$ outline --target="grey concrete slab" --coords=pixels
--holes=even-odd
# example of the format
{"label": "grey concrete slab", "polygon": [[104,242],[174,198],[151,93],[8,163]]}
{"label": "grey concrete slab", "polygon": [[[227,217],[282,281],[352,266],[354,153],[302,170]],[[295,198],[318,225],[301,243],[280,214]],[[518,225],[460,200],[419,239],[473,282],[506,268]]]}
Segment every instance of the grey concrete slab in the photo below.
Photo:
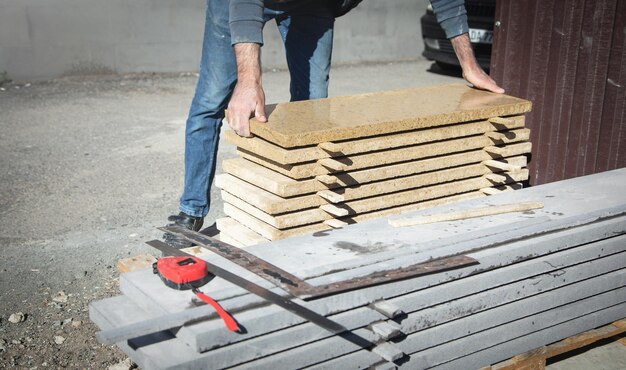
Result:
{"label": "grey concrete slab", "polygon": [[[168,332],[161,332],[139,340],[135,340],[135,344],[139,345],[139,350],[134,350],[126,341],[115,344],[124,352],[137,364],[142,368],[149,369],[166,369],[179,364],[182,358],[193,358],[195,354],[193,350],[183,342],[176,340],[175,336]],[[104,330],[122,325],[140,321],[151,315],[141,309],[125,296],[119,296],[93,302],[89,306],[89,310],[90,318],[100,329]],[[161,356],[165,353],[170,353],[175,355]]]}
{"label": "grey concrete slab", "polygon": [[[545,276],[533,277],[522,282],[518,285],[505,286],[501,289],[494,289],[476,296],[472,295],[447,303],[410,313],[400,322],[402,330],[408,337],[397,342],[400,349],[407,353],[423,350],[491,328],[585,298],[624,286],[626,281],[626,270],[623,265],[620,271],[610,272],[582,281],[576,280],[579,276],[574,276],[565,269]],[[327,368],[347,368],[359,363],[359,367],[368,367],[376,357],[366,351],[347,356],[347,348],[336,338],[332,337],[285,353],[265,358],[258,362],[271,367],[279,366],[290,355],[298,358],[297,367],[311,365],[304,362],[307,357],[306,353],[311,352],[323,351],[325,355],[340,358],[329,363]],[[574,268],[584,277],[585,270],[604,271],[608,266],[595,266],[591,264]],[[550,280],[554,286],[546,290],[532,286],[541,279]],[[517,291],[524,285],[539,290],[534,292],[523,292]],[[514,296],[518,293],[522,294],[512,299],[508,298],[506,294]],[[613,257],[607,257],[603,263],[607,264]],[[490,303],[485,297],[492,298]],[[481,306],[481,300],[486,301]],[[316,360],[309,357],[309,361]]]}
{"label": "grey concrete slab", "polygon": [[[520,274],[527,274],[532,277],[533,271],[535,274],[546,268],[554,268],[550,265],[559,265],[562,267],[565,262],[562,256],[557,254],[553,254],[550,259],[543,261],[539,261],[533,264],[530,264],[523,270],[524,262],[511,267],[519,271]],[[472,291],[467,288],[468,285],[476,289],[481,288],[481,283],[477,279],[480,275],[470,277],[467,286],[461,286],[462,280],[453,281],[440,290],[449,294],[448,297]],[[407,305],[416,309],[421,306],[414,302],[429,302],[433,303],[445,300],[446,294],[436,293],[427,294],[427,290],[416,295],[412,302],[405,300],[403,302],[403,307]],[[570,263],[578,263],[587,259],[595,257],[597,252],[590,248],[590,245],[570,251],[568,253],[578,252],[578,259],[569,260]],[[506,280],[511,278],[510,274],[503,273],[497,274],[498,270],[491,272],[494,276],[485,276],[482,284],[487,287],[492,286],[494,281]],[[223,328],[223,323],[216,321],[213,330],[209,330],[204,334],[214,340],[228,334]],[[251,317],[249,318],[242,321],[256,323],[257,315],[246,312],[236,316],[241,322],[243,318]],[[604,247],[601,252],[611,253],[620,250],[621,246],[619,245],[612,250]],[[268,351],[275,347],[277,340],[272,338],[273,345],[259,345],[259,347],[268,347]],[[291,335],[291,337],[306,337],[305,332],[297,332],[297,335]],[[287,316],[278,309],[275,314],[284,319]],[[374,317],[368,319],[366,315],[362,317],[365,319],[373,321]],[[257,335],[256,331],[251,331],[251,336]],[[350,322],[351,327],[355,326],[354,322]],[[582,253],[586,248],[587,254]],[[265,319],[259,322],[265,323]],[[318,333],[315,337],[317,338],[320,334]],[[345,323],[341,318],[340,322]],[[551,244],[549,240],[546,244]],[[497,276],[502,274],[502,278]],[[455,285],[459,288],[454,289]],[[363,315],[358,313],[357,316]],[[258,343],[262,343],[261,339]],[[261,329],[257,326],[256,328]],[[323,335],[323,330],[321,334]]]}
{"label": "grey concrete slab", "polygon": [[607,324],[620,319],[624,317],[624,313],[626,309],[626,304],[622,303],[586,315],[574,320],[567,321],[533,333],[529,335],[513,339],[500,345],[492,347],[435,368],[436,369],[448,369],[453,370],[461,367],[478,368],[507,359],[517,354],[536,348],[536,343],[541,343],[548,344]]}
{"label": "grey concrete slab", "polygon": [[[622,255],[611,255],[598,260],[580,264],[576,261],[569,261],[576,266],[554,270],[544,275],[531,275],[516,284],[505,284],[500,287],[481,293],[474,293],[471,287],[480,286],[480,281],[470,278],[465,287],[465,297],[451,302],[445,302],[446,292],[451,290],[458,294],[458,290],[443,285],[432,289],[431,294],[426,295],[417,293],[399,297],[391,302],[406,308],[409,317],[402,320],[400,328],[406,335],[412,333],[475,313],[522,300],[538,294],[600,274],[604,274],[596,280],[583,283],[577,288],[573,288],[574,292],[586,296],[593,294],[594,288],[600,292],[616,287],[624,285],[624,274],[605,276],[607,272],[617,268],[625,268]],[[221,348],[212,359],[215,363],[233,365],[221,361],[231,361],[235,356],[239,360],[243,357],[250,359],[254,358],[243,354],[246,348],[257,348],[253,353],[257,357],[270,355],[279,351],[306,345],[327,338],[322,346],[328,349],[316,348],[327,353],[331,351],[337,355],[341,355],[340,348],[350,349],[342,346],[342,339],[334,337],[311,324],[307,323],[292,328],[288,328],[260,337]],[[351,329],[363,326],[363,322],[371,321],[376,318],[366,306],[331,316],[334,320]],[[609,250],[613,252],[622,250],[622,242],[604,243],[589,251],[595,254]],[[518,306],[513,305],[513,311],[499,316],[504,319],[523,314]],[[544,295],[536,299],[547,306],[558,304],[559,299],[547,299]],[[486,272],[483,281],[498,281],[498,276],[486,276],[491,274]],[[540,261],[545,266],[549,266],[553,263],[559,263],[554,259]],[[558,298],[563,291],[550,293]],[[284,360],[280,359],[272,362],[273,366]],[[395,326],[394,321],[388,321],[389,324]],[[486,321],[495,326],[495,321]],[[304,362],[298,366],[306,366]],[[427,308],[419,310],[420,306]],[[450,333],[446,332],[450,339]]]}
{"label": "grey concrete slab", "polygon": [[[437,342],[436,346],[414,353],[406,349],[418,344],[425,336],[410,335],[397,345],[411,356],[409,360],[400,364],[399,368],[414,369],[425,369],[438,367],[454,369],[463,368],[473,369],[492,364],[517,354],[555,341],[573,335],[559,330],[558,324],[572,322],[581,328],[575,333],[607,324],[619,318],[620,310],[626,309],[626,287],[621,287],[616,289],[572,302],[541,312],[535,313],[507,323],[492,327],[488,326],[486,330],[482,329],[456,340]],[[377,358],[366,352],[360,351],[358,353],[338,358],[325,363],[312,366],[317,369],[336,369],[346,365],[356,368],[366,368],[378,362]],[[528,337],[524,348],[518,348],[508,355],[489,350],[500,345],[505,345],[521,337]],[[591,325],[582,317],[607,310],[606,314],[600,315]],[[550,332],[548,337],[556,339],[542,339],[532,335],[538,332]],[[478,362],[465,361],[468,358],[479,358]],[[515,307],[514,311],[523,311],[522,307]],[[534,338],[534,343],[528,338]],[[426,330],[423,335],[428,335]]]}
{"label": "grey concrete slab", "polygon": [[[563,255],[553,254],[547,258],[547,263],[540,259],[515,264],[508,269],[493,270],[491,276],[474,275],[465,282],[462,278],[496,267],[547,253],[552,253],[578,245],[585,240],[603,239],[614,234],[616,229],[625,227],[624,220],[613,220],[602,224],[576,229],[535,240],[518,242],[500,251],[491,250],[483,251],[484,256],[478,258],[485,266],[473,267],[398,282],[384,287],[371,287],[351,293],[337,295],[308,303],[309,308],[326,315],[363,305],[389,294],[389,297],[450,282],[442,293],[432,293],[428,289],[415,294],[420,298],[400,306],[404,310],[413,311],[421,306],[419,302],[441,302],[459,295],[491,288],[496,281],[509,281],[516,276],[520,279],[553,269],[570,261],[576,263],[595,258],[598,254],[603,255],[604,251],[599,252],[593,249],[593,245],[586,246],[567,251]],[[245,339],[302,322],[300,318],[285,312],[277,307],[270,307],[265,309],[253,310],[238,313],[234,316],[248,329],[248,333],[239,336],[223,330],[223,324],[218,320],[203,323],[180,330],[179,335],[188,330],[192,332],[186,339],[196,343],[200,350]],[[155,284],[151,297],[151,304],[159,304],[153,300],[159,296],[158,292],[164,288]],[[237,307],[236,298],[230,302],[228,300],[221,302],[226,308]],[[607,248],[605,253],[614,253],[620,250],[621,245],[617,243],[617,247]],[[564,257],[572,254],[572,260]],[[364,321],[363,327],[371,322]]]}
{"label": "grey concrete slab", "polygon": [[[173,339],[165,342],[159,342],[140,348],[135,352],[127,346],[119,346],[136,362],[143,368],[158,369],[172,369],[176,368],[185,369],[209,369],[218,368],[208,356],[209,353],[199,355],[189,351],[189,348],[177,339]],[[607,320],[612,321],[618,319],[619,315],[623,313],[623,307],[615,306],[584,317],[585,321],[584,323],[570,321],[552,328],[560,329],[562,327],[568,325],[571,327],[579,328],[583,325],[589,326],[589,328],[600,326],[602,322]],[[115,315],[105,311],[113,307],[123,310],[128,313],[131,306],[123,304],[125,299],[127,303],[133,303],[121,296],[107,303],[102,311],[105,312],[100,318],[94,314],[94,320],[98,321],[98,325],[107,325],[99,320],[103,317],[111,317]],[[540,333],[542,338],[547,337],[552,338],[555,331],[545,330]],[[169,362],[168,358],[175,361],[187,360],[174,365]],[[117,317],[125,317],[128,321],[128,315],[120,315]],[[160,361],[149,361],[157,357]],[[537,337],[539,333],[535,332],[532,336]],[[159,356],[153,356],[156,352]],[[570,335],[576,334],[573,331]],[[254,350],[252,347],[248,350]],[[455,366],[459,366],[458,362]]]}

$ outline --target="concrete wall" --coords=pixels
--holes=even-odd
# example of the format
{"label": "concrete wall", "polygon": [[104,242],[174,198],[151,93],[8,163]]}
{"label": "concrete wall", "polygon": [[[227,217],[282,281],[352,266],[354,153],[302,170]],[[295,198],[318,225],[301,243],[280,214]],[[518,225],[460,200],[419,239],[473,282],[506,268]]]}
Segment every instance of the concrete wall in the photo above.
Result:
{"label": "concrete wall", "polygon": [[[0,74],[5,71],[10,79],[19,81],[38,80],[67,75],[110,73],[196,71],[198,67],[204,19],[205,0],[0,0]],[[333,64],[416,59],[422,51],[419,18],[424,12],[426,0],[367,0],[347,16],[337,19]],[[265,68],[285,68],[282,46],[275,24],[271,22],[265,29],[265,46],[263,50],[263,64]]]}

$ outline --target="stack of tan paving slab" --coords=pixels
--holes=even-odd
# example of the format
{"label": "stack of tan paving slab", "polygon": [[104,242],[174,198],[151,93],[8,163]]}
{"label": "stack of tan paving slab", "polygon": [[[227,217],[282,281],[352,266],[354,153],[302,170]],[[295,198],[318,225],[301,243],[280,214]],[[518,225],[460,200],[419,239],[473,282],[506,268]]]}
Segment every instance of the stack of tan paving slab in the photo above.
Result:
{"label": "stack of tan paving slab", "polygon": [[339,227],[355,222],[482,196],[520,187],[520,183],[528,179],[527,156],[530,152],[529,130],[524,127],[524,113],[530,111],[531,103],[523,99],[476,90],[463,85],[440,86],[280,104],[269,107],[269,123],[250,122],[254,138],[242,138],[228,130],[225,140],[237,146],[240,157],[223,161],[224,174],[217,176],[216,185],[221,188],[226,217],[217,221],[222,240],[236,245],[245,246]]}

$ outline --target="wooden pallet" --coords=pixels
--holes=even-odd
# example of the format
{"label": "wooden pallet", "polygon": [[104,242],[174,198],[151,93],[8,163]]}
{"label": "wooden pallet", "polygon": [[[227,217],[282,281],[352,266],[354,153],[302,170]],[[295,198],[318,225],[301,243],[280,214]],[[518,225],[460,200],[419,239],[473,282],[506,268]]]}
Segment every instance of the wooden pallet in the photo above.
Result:
{"label": "wooden pallet", "polygon": [[[497,364],[482,368],[481,370],[540,370],[545,369],[547,359],[575,350],[582,348],[607,338],[615,337],[626,332],[626,318],[611,324],[576,335],[562,340],[558,342],[529,351],[515,356],[510,359]],[[618,340],[626,346],[626,341],[622,338]]]}

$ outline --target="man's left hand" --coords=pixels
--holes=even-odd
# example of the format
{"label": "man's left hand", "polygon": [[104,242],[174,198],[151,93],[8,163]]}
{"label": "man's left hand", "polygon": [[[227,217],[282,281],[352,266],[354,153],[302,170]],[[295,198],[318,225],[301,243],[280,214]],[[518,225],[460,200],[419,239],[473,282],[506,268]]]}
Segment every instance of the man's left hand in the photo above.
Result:
{"label": "man's left hand", "polygon": [[463,71],[463,78],[475,87],[481,89],[497,93],[505,93],[504,89],[498,86],[496,82],[492,78],[486,74],[478,64],[476,60],[473,52],[468,34],[466,33],[454,37],[450,39],[456,55],[459,61]]}

